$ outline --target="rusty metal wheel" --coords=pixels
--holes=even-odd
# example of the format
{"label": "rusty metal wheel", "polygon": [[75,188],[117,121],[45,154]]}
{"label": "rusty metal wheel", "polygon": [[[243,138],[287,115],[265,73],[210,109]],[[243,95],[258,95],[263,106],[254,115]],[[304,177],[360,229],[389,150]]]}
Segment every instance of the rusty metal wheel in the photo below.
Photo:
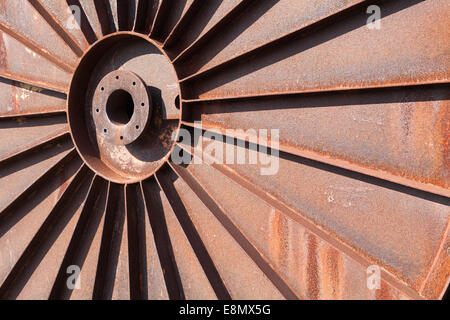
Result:
{"label": "rusty metal wheel", "polygon": [[[0,299],[353,299],[437,299],[442,297],[450,280],[449,206],[450,202],[449,4],[447,0],[346,1],[274,0],[110,0],[0,0]],[[257,148],[259,157],[267,146],[278,167],[276,174],[260,174],[269,163],[220,163],[213,160],[181,166],[172,160],[173,153],[195,159],[213,145],[222,151],[233,145],[249,159]],[[225,141],[204,138],[205,149],[178,135],[182,130],[195,135],[200,122],[207,130],[241,129],[245,131]],[[366,27],[369,4],[381,10],[380,30]],[[274,148],[275,137],[255,140],[253,133],[279,129],[279,145]],[[79,287],[68,284],[77,267],[81,271]],[[369,281],[380,272],[379,286],[371,287]]]}

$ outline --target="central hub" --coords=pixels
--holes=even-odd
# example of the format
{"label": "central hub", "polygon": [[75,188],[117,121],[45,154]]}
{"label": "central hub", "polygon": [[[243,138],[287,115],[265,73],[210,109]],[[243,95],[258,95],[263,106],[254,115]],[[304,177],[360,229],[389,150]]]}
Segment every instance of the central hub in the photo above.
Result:
{"label": "central hub", "polygon": [[81,59],[73,75],[68,96],[68,117],[72,138],[81,157],[90,168],[105,179],[118,183],[133,183],[144,180],[156,172],[168,159],[174,147],[174,138],[181,125],[180,86],[173,64],[164,51],[160,44],[153,41],[148,36],[132,32],[118,32],[106,36],[93,44]]}
{"label": "central hub", "polygon": [[107,141],[118,144],[128,145],[134,142],[144,133],[150,120],[152,112],[152,99],[148,92],[146,85],[140,77],[129,71],[119,70],[108,73],[98,84],[95,91],[92,106],[92,112],[97,134],[101,136]]}

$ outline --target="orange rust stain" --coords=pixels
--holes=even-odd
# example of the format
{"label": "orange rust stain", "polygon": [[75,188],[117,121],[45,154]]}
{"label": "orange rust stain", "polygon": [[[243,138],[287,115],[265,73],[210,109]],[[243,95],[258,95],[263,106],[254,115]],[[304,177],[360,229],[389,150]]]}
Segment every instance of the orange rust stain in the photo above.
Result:
{"label": "orange rust stain", "polygon": [[450,176],[450,101],[444,101],[441,110],[440,119],[443,119],[441,127],[442,133],[440,136],[442,137],[442,141],[440,143],[442,150],[442,155],[444,164],[443,169],[444,170],[443,175],[447,182],[446,186],[449,186]]}
{"label": "orange rust stain", "polygon": [[340,292],[339,288],[340,282],[340,264],[341,266],[340,256],[339,252],[335,249],[326,244],[323,244],[320,256],[321,262],[321,268],[320,273],[321,277],[320,281],[321,285],[321,299],[340,299]]}
{"label": "orange rust stain", "polygon": [[309,299],[318,300],[320,292],[318,275],[319,269],[318,271],[317,250],[317,240],[315,236],[310,234],[307,241],[308,245],[308,250],[307,273],[307,295]]}
{"label": "orange rust stain", "polygon": [[287,250],[288,246],[288,242],[287,238],[289,233],[287,224],[286,217],[278,211],[274,210],[273,215],[271,222],[270,233],[270,251],[272,256],[281,268],[286,268],[288,265],[288,254]]}
{"label": "orange rust stain", "polygon": [[[0,69],[1,71],[5,71],[6,70],[7,62],[7,53],[6,48],[4,42],[4,34],[1,30],[0,33]],[[0,7],[0,11],[1,13],[1,9]]]}
{"label": "orange rust stain", "polygon": [[380,288],[375,291],[375,299],[378,300],[391,300],[394,298],[392,294],[391,289],[384,281],[381,281]]}

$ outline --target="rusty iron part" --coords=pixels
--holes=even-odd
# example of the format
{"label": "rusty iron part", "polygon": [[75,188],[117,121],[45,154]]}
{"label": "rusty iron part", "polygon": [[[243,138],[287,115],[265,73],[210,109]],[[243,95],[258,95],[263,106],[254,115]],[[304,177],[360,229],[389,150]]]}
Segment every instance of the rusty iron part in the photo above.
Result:
{"label": "rusty iron part", "polygon": [[[94,0],[0,0],[0,299],[441,299],[450,282],[450,89],[450,6],[447,0],[322,1],[300,0]],[[196,157],[205,149],[174,139],[181,128],[194,132],[200,120],[204,129],[279,129],[279,172],[266,177],[260,174],[261,165],[205,163],[180,166],[170,160],[174,152]],[[379,6],[382,18],[380,30],[367,28],[369,4]],[[231,141],[244,152],[249,154],[252,137],[244,134]],[[75,266],[80,270],[80,288],[67,286]],[[377,287],[369,286],[374,266],[381,278]]]}
{"label": "rusty iron part", "polygon": [[141,181],[149,177],[165,163],[174,146],[172,137],[180,126],[181,111],[176,102],[181,93],[175,71],[170,61],[154,41],[140,34],[120,31],[106,36],[92,45],[81,58],[72,78],[68,95],[68,118],[71,134],[80,155],[88,166],[97,174],[109,181],[120,183],[131,183]]}
{"label": "rusty iron part", "polygon": [[110,73],[101,80],[96,89],[93,100],[91,113],[93,118],[97,134],[114,144],[120,144],[127,145],[131,144],[139,138],[144,132],[151,119],[151,97],[144,82],[133,72],[121,70],[117,70]]}

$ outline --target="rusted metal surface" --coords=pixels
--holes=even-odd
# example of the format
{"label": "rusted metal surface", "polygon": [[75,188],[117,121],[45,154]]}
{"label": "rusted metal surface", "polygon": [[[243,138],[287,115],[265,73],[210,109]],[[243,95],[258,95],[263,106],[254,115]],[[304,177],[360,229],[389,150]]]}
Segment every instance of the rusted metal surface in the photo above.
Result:
{"label": "rusted metal surface", "polygon": [[94,94],[91,113],[93,116],[97,134],[114,144],[121,144],[128,145],[136,141],[145,130],[151,118],[152,112],[152,102],[151,97],[144,82],[135,73],[119,70],[110,73],[99,82]]}
{"label": "rusted metal surface", "polygon": [[[0,253],[0,299],[442,299],[450,280],[450,205],[449,2],[444,0],[325,1],[261,0],[137,0],[133,1],[83,0],[0,0]],[[376,5],[381,11],[381,29],[367,28],[369,5]],[[80,270],[80,287],[67,285],[71,266]],[[245,162],[219,162],[231,147],[235,148],[228,160],[243,155]],[[272,174],[262,174],[268,165],[260,159],[276,160],[277,170]],[[370,287],[372,267],[380,271],[379,286]],[[215,131],[231,139],[222,142],[210,137]],[[260,140],[261,130],[280,133]],[[176,155],[189,158],[190,164],[175,162]],[[194,139],[182,139],[183,131]],[[236,130],[233,137],[225,130]]]}

